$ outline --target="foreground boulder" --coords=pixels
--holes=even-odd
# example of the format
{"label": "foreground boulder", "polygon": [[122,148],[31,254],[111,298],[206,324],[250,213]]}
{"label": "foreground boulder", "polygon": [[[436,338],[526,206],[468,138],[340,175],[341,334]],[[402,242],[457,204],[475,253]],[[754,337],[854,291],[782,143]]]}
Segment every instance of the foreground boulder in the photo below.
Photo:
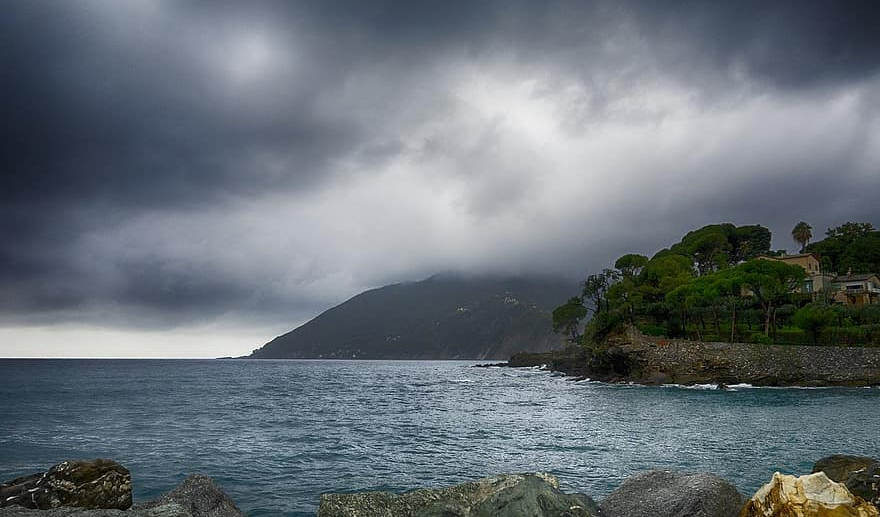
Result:
{"label": "foreground boulder", "polygon": [[844,485],[834,482],[823,472],[798,477],[777,473],[773,475],[771,482],[761,487],[744,507],[740,517],[880,517],[876,507],[850,492]]}
{"label": "foreground boulder", "polygon": [[732,484],[716,476],[706,473],[685,473],[665,471],[648,471],[636,475],[624,481],[620,487],[601,501],[600,507],[608,517],[736,517],[742,509],[745,499]]}
{"label": "foreground boulder", "polygon": [[136,505],[135,509],[142,510],[156,509],[173,504],[178,505],[188,512],[187,515],[194,517],[245,517],[234,503],[211,478],[200,474],[192,474],[179,485],[153,502]]}
{"label": "foreground boulder", "polygon": [[19,478],[0,485],[0,507],[15,506],[42,510],[64,506],[72,507],[114,509],[126,510],[132,505],[132,488],[130,471],[113,461],[104,459],[97,459],[92,461],[70,461],[57,464],[44,473],[39,473]]}
{"label": "foreground boulder", "polygon": [[486,478],[452,487],[439,489],[424,489],[402,494],[386,492],[370,492],[350,494],[325,494],[321,496],[318,517],[491,517],[514,516],[545,517],[602,517],[602,513],[588,496],[577,494],[564,494],[559,490],[556,478],[546,473],[502,475]]}

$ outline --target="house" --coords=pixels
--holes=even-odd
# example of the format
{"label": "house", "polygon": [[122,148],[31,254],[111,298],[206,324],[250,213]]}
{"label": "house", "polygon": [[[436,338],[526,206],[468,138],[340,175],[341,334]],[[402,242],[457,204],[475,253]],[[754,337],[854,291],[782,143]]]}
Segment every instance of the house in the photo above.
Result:
{"label": "house", "polygon": [[816,293],[832,290],[832,282],[835,277],[835,274],[828,274],[822,271],[820,263],[817,257],[809,252],[804,254],[788,255],[783,255],[778,257],[764,256],[756,257],[760,259],[777,261],[802,267],[807,275],[802,287],[796,290],[796,292],[807,293]]}
{"label": "house", "polygon": [[851,274],[851,272],[846,275],[838,276],[833,279],[831,284],[832,288],[835,292],[832,300],[836,303],[840,303],[848,305],[864,305],[880,303],[880,279],[877,275],[872,273],[860,274]]}
{"label": "house", "polygon": [[760,256],[759,259],[779,261],[787,264],[801,266],[808,275],[802,287],[795,290],[795,292],[812,294],[815,300],[821,293],[825,295],[825,301],[849,305],[863,305],[880,303],[880,280],[876,274],[871,273],[854,275],[850,272],[846,275],[839,276],[835,273],[823,272],[818,258],[812,254],[783,255],[778,257]]}

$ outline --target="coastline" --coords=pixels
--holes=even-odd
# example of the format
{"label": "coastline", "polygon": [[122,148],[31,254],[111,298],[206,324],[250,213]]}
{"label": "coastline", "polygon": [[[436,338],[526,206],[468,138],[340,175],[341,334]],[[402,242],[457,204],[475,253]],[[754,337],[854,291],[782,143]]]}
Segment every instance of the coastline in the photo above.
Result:
{"label": "coastline", "polygon": [[614,383],[631,383],[649,385],[677,384],[681,385],[714,384],[722,386],[745,384],[757,386],[820,387],[853,387],[880,386],[880,348],[811,346],[803,345],[768,345],[744,343],[704,342],[646,336],[629,326],[622,332],[609,338],[596,351],[574,346],[563,349],[541,353],[520,353],[512,355],[508,362],[482,366],[530,367],[546,365],[547,369],[572,377]]}

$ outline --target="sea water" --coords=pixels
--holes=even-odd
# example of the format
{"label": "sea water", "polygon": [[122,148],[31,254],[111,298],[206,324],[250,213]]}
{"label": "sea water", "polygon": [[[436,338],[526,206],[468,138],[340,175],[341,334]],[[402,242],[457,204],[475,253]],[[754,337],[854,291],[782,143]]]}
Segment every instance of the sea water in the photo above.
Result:
{"label": "sea water", "polygon": [[646,469],[709,471],[728,479],[749,496],[776,471],[807,474],[816,459],[835,452],[880,456],[880,388],[772,389],[738,386],[733,390],[694,389],[575,382],[534,369],[472,368],[473,362],[247,360],[0,360],[0,481],[43,470],[64,459],[112,458],[132,470],[135,502],[151,499],[176,486],[188,473],[199,472],[213,477],[248,516],[315,515],[320,493],[371,490],[403,490],[448,485],[503,472],[547,471],[559,477],[563,490],[582,492],[600,500],[630,475]]}

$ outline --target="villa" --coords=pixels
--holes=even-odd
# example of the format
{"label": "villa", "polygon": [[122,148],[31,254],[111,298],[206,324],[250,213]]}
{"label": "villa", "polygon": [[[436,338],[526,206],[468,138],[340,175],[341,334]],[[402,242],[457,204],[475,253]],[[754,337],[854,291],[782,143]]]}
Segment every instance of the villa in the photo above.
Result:
{"label": "villa", "polygon": [[877,275],[872,273],[862,274],[850,274],[843,276],[836,276],[832,282],[832,288],[835,292],[832,301],[836,303],[840,303],[848,305],[867,305],[880,303],[880,279]]}
{"label": "villa", "polygon": [[812,293],[815,299],[821,293],[833,293],[827,301],[848,305],[864,305],[880,303],[880,279],[875,273],[853,274],[851,271],[844,275],[822,271],[820,262],[816,256],[810,253],[803,254],[783,255],[778,257],[762,256],[757,258],[783,262],[790,265],[796,265],[803,268],[807,274],[807,278],[801,288],[796,289],[796,292],[807,293]]}

